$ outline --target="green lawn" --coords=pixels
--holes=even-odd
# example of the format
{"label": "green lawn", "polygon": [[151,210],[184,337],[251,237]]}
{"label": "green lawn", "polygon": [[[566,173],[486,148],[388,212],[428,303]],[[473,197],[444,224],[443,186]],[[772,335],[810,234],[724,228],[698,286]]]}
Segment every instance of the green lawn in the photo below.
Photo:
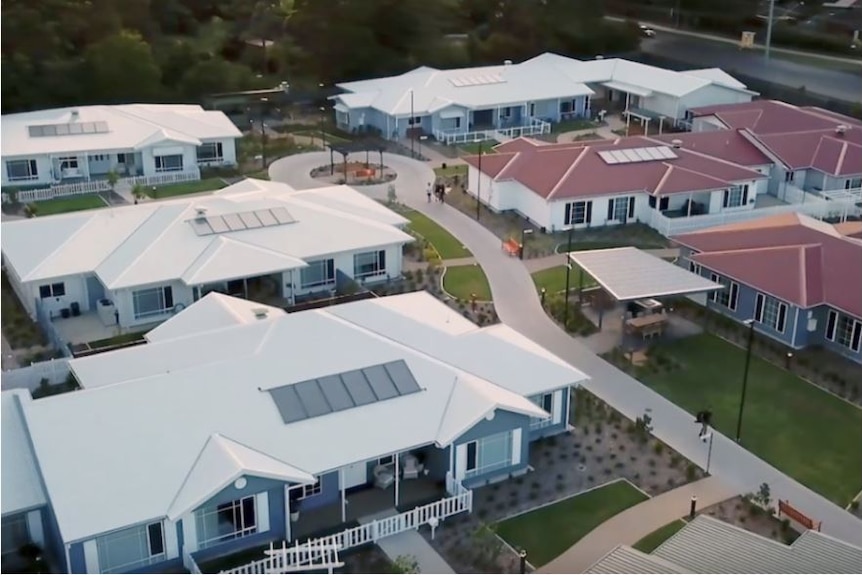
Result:
{"label": "green lawn", "polygon": [[40,216],[71,212],[103,207],[107,205],[98,194],[83,195],[64,197],[41,201],[34,202],[36,209],[36,216]]}
{"label": "green lawn", "polygon": [[470,300],[475,293],[477,301],[491,301],[492,297],[490,287],[487,279],[481,267],[477,265],[465,265],[461,266],[447,267],[443,281],[445,290],[451,295],[462,300]]}
{"label": "green lawn", "polygon": [[89,347],[93,349],[99,349],[99,348],[115,346],[133,342],[143,340],[146,332],[130,332],[128,333],[122,334],[108,338],[92,341],[88,343]]}
{"label": "green lawn", "polygon": [[466,176],[468,171],[468,166],[465,164],[460,164],[456,165],[447,165],[445,169],[443,167],[439,167],[434,169],[435,175],[441,177]]}
{"label": "green lawn", "polygon": [[582,118],[578,119],[566,120],[551,125],[552,133],[560,133],[590,129],[595,129],[599,124],[588,119]]}
{"label": "green lawn", "polygon": [[649,554],[660,546],[665,541],[684,527],[687,524],[681,520],[677,520],[654,531],[634,544],[633,547],[641,552]]}
{"label": "green lawn", "polygon": [[[862,410],[756,357],[751,360],[741,438],[743,446],[809,487],[842,506],[846,505],[862,487]],[[745,356],[745,351],[711,335],[699,335],[659,346],[679,366],[660,373],[647,373],[641,377],[645,384],[692,413],[709,408],[713,413],[713,423],[720,432],[735,437]]]}
{"label": "green lawn", "polygon": [[[545,287],[547,294],[553,294],[565,291],[566,283],[566,275],[567,267],[564,265],[559,266],[538,271],[533,273],[532,277],[538,291]],[[573,265],[570,275],[569,282],[570,291],[575,290],[579,287],[580,275],[580,268]],[[597,285],[594,279],[587,274],[584,274],[584,287],[591,287]]]}
{"label": "green lawn", "polygon": [[494,153],[493,147],[497,145],[500,142],[491,139],[480,142],[470,142],[459,144],[458,147],[464,152],[469,155],[478,155],[480,150],[480,145],[483,154]]}
{"label": "green lawn", "polygon": [[160,199],[182,195],[218,190],[226,186],[225,182],[220,178],[211,178],[194,181],[184,182],[181,183],[158,186],[154,190],[151,188],[146,191],[151,197]]}
{"label": "green lawn", "polygon": [[626,509],[644,501],[648,498],[626,481],[618,481],[608,485],[536,510],[506,520],[498,524],[497,531],[500,536],[515,548],[528,550],[530,562],[537,567],[543,566],[561,554],[601,524]]}
{"label": "green lawn", "polygon": [[410,220],[410,228],[416,233],[432,244],[442,259],[451,259],[469,257],[473,254],[463,246],[460,241],[431,219],[418,211],[411,210],[403,215]]}
{"label": "green lawn", "polygon": [[258,171],[252,172],[245,174],[246,177],[254,179],[266,180],[270,180],[268,169],[263,169]]}

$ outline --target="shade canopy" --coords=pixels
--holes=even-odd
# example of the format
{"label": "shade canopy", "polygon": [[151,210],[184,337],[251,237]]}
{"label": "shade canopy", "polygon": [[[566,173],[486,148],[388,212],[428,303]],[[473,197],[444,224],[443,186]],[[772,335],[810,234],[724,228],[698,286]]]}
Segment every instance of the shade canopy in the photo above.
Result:
{"label": "shade canopy", "polygon": [[616,248],[578,251],[567,254],[571,261],[592,277],[609,293],[618,301],[629,301],[639,299],[708,292],[723,289],[722,285],[708,280],[651,254],[634,247]]}

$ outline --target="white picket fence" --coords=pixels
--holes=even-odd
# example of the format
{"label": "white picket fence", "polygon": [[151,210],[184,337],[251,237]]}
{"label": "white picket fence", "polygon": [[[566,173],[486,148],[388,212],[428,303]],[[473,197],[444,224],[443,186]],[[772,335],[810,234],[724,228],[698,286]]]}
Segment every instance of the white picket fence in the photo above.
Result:
{"label": "white picket fence", "polygon": [[33,363],[30,365],[2,372],[2,390],[17,389],[26,389],[33,391],[39,388],[43,379],[52,385],[65,382],[70,372],[69,358],[62,358]]}
{"label": "white picket fence", "polygon": [[[111,189],[107,180],[94,180],[67,184],[56,184],[49,187],[15,192],[17,203],[27,203],[49,200],[57,198],[106,192]],[[172,184],[200,180],[200,170],[196,169],[192,171],[173,172],[148,176],[138,176],[119,179],[116,187],[141,185],[145,187]],[[1,195],[3,203],[9,203],[12,199],[11,194],[5,192]]]}
{"label": "white picket fence", "polygon": [[496,128],[467,132],[463,132],[440,130],[435,130],[434,135],[437,140],[448,145],[463,143],[479,142],[486,140],[492,140],[503,141],[523,136],[530,136],[550,133],[551,129],[551,124],[543,120],[536,118],[532,118],[529,123],[521,126],[514,126],[502,128]]}
{"label": "white picket fence", "polygon": [[463,512],[472,512],[473,491],[463,487],[460,483],[447,476],[447,489],[453,495],[429,504],[417,507],[409,511],[347,529],[337,534],[311,540],[288,549],[288,553],[275,555],[235,568],[221,572],[227,574],[258,574],[287,572],[308,564],[314,559],[319,559],[320,549],[335,549],[342,551],[369,543],[410,530],[415,530],[430,523],[432,519],[440,521]]}

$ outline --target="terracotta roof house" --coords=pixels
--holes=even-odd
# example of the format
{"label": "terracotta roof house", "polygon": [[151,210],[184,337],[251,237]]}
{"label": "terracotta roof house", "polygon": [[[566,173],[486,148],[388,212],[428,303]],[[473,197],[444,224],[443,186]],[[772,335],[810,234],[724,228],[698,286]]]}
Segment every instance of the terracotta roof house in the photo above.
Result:
{"label": "terracotta roof house", "polygon": [[690,107],[750,101],[757,93],[719,69],[674,71],[616,58],[582,61],[551,53],[545,53],[520,63],[502,62],[498,65],[444,70],[423,66],[396,76],[341,83],[336,85],[345,92],[333,97],[336,123],[342,129],[353,132],[372,130],[389,139],[401,139],[417,133],[426,134],[448,144],[496,137],[497,131],[508,137],[548,133],[551,123],[573,118],[590,117],[601,110],[629,109],[639,118],[664,118],[670,123],[682,118]]}
{"label": "terracotta roof house", "polygon": [[495,211],[516,211],[546,231],[591,227],[640,221],[660,229],[667,220],[675,217],[684,219],[694,215],[751,211],[756,207],[758,197],[766,188],[766,158],[746,142],[739,142],[738,156],[746,165],[705,153],[693,147],[642,137],[630,137],[611,140],[548,144],[525,138],[516,139],[497,146],[494,153],[481,156],[472,156],[464,159],[468,164],[468,192]]}
{"label": "terracotta roof house", "polygon": [[748,140],[770,158],[773,165],[768,194],[795,204],[802,191],[818,194],[845,190],[862,191],[862,121],[815,107],[799,107],[774,100],[759,100],[740,104],[707,106],[690,110],[693,132],[721,131],[733,131]]}
{"label": "terracotta roof house", "polygon": [[707,306],[741,322],[754,319],[757,331],[795,349],[815,345],[822,346],[862,364],[862,226],[855,222],[833,225],[799,214],[787,213],[742,223],[726,225],[671,237],[682,249],[680,263],[695,272],[725,285],[727,289],[710,296]]}

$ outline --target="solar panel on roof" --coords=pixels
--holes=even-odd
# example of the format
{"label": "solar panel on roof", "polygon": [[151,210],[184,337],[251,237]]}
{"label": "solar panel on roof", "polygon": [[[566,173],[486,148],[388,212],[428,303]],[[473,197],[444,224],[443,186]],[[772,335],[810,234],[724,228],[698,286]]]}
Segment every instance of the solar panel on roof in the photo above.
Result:
{"label": "solar panel on roof", "polygon": [[82,132],[87,134],[91,134],[96,133],[96,126],[92,123],[83,123],[82,126]]}
{"label": "solar panel on roof", "polygon": [[673,152],[673,150],[668,147],[660,147],[659,149],[661,154],[662,154],[665,159],[669,159],[678,158],[677,154]]}
{"label": "solar panel on roof", "polygon": [[621,151],[623,155],[628,161],[632,163],[641,161],[639,156],[637,155],[636,150],[632,149],[626,149]]}
{"label": "solar panel on roof", "polygon": [[69,128],[68,124],[59,124],[55,126],[57,136],[65,135],[69,135]]}
{"label": "solar panel on roof", "polygon": [[661,154],[655,146],[650,148],[645,148],[644,150],[647,154],[653,160],[658,160],[663,159]]}
{"label": "solar panel on roof", "polygon": [[342,380],[349,394],[357,406],[369,404],[375,402],[377,399],[364,374],[359,369],[341,374]]}
{"label": "solar panel on roof", "polygon": [[275,218],[279,224],[284,224],[293,223],[295,220],[290,213],[285,207],[276,207],[269,210]]}
{"label": "solar panel on roof", "polygon": [[330,413],[332,410],[322,392],[317,380],[310,380],[294,384],[297,395],[309,417],[316,417]]}
{"label": "solar panel on roof", "polygon": [[277,225],[278,222],[273,215],[270,210],[258,210],[254,212],[254,213],[264,227],[270,226]]}
{"label": "solar panel on roof", "polygon": [[378,400],[383,400],[398,396],[398,391],[385,368],[381,365],[370,367],[362,370]]}
{"label": "solar panel on roof", "polygon": [[83,126],[80,124],[70,124],[69,127],[70,134],[82,134],[83,132]]}
{"label": "solar panel on roof", "polygon": [[289,385],[269,390],[271,396],[285,423],[291,423],[304,420],[308,418],[308,414],[305,410],[293,385]]}
{"label": "solar panel on roof", "polygon": [[333,411],[340,411],[354,407],[355,404],[346,389],[339,374],[320,378],[317,381],[322,392]]}
{"label": "solar panel on roof", "polygon": [[263,225],[257,217],[254,212],[245,212],[237,214],[247,229],[252,229],[261,227]]}
{"label": "solar panel on roof", "polygon": [[649,161],[653,159],[649,154],[646,148],[641,148],[639,149],[635,149],[634,152],[638,157],[639,161]]}
{"label": "solar panel on roof", "polygon": [[207,220],[214,233],[223,233],[231,230],[221,216],[209,216]]}
{"label": "solar panel on roof", "polygon": [[195,218],[190,222],[196,234],[200,236],[212,235],[214,233],[208,222],[206,218]]}
{"label": "solar panel on roof", "polygon": [[238,214],[225,214],[221,216],[224,221],[230,229],[232,231],[238,231],[246,229],[246,227],[244,223]]}
{"label": "solar panel on roof", "polygon": [[99,122],[95,122],[95,129],[96,133],[105,133],[109,132],[109,130],[107,122],[103,121],[97,121]]}
{"label": "solar panel on roof", "polygon": [[614,164],[618,163],[615,157],[607,151],[599,151],[598,153],[601,158],[605,163],[610,164]]}
{"label": "solar panel on roof", "polygon": [[402,360],[385,364],[384,367],[388,373],[400,395],[404,395],[416,392],[420,390],[418,383],[409,369],[405,362]]}

